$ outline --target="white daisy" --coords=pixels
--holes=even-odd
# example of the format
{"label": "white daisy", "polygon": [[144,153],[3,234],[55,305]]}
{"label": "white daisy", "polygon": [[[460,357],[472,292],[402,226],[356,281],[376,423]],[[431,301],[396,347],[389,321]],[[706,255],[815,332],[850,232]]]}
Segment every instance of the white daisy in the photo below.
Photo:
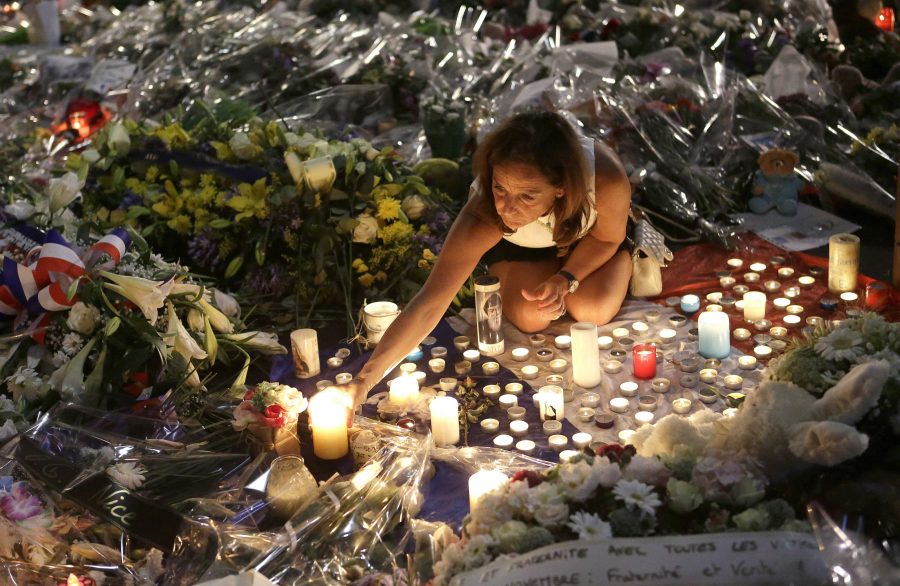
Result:
{"label": "white daisy", "polygon": [[83,338],[78,334],[74,332],[68,332],[63,338],[61,345],[61,351],[68,356],[74,356],[83,346]]}
{"label": "white daisy", "polygon": [[859,333],[848,328],[837,328],[828,334],[818,339],[815,345],[815,349],[817,353],[827,360],[836,361],[848,360],[853,361],[864,352],[863,343],[863,339]]}
{"label": "white daisy", "polygon": [[143,485],[147,471],[142,465],[132,462],[122,462],[109,466],[106,470],[106,474],[113,480],[124,487],[133,490],[139,488]]}
{"label": "white daisy", "polygon": [[576,512],[571,515],[569,523],[566,525],[582,540],[598,540],[612,537],[611,525],[595,514],[583,512]]}
{"label": "white daisy", "polygon": [[656,506],[657,508],[662,504],[660,498],[654,491],[653,487],[638,481],[621,479],[614,487],[613,492],[617,500],[623,501],[628,508],[637,508],[648,515],[654,515]]}

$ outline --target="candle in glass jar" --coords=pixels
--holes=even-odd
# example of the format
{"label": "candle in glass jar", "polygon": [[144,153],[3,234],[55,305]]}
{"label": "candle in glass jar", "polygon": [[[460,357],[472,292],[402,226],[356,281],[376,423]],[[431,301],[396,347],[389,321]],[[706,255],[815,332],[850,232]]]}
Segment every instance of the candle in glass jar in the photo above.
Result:
{"label": "candle in glass jar", "polygon": [[348,421],[349,407],[346,395],[333,387],[329,387],[313,396],[309,402],[309,417],[312,434],[314,453],[317,457],[326,460],[333,460],[341,458],[349,452],[348,433]]}
{"label": "candle in glass jar", "polygon": [[430,405],[431,424],[433,440],[436,446],[453,445],[459,441],[459,406],[458,402],[455,398],[446,396],[434,397]]}
{"label": "candle in glass jar", "polygon": [[596,325],[590,322],[578,322],[571,326],[572,380],[582,388],[593,388],[600,384],[602,377],[600,365],[597,330]]}
{"label": "candle in glass jar", "polygon": [[656,376],[656,368],[657,364],[656,355],[656,346],[653,344],[636,344],[632,350],[633,370],[634,376],[641,379],[650,379]]}
{"label": "candle in glass jar", "polygon": [[765,293],[756,291],[749,291],[743,295],[744,307],[744,319],[747,321],[755,321],[764,319],[766,307],[766,297]]}
{"label": "candle in glass jar", "polygon": [[564,391],[560,386],[554,385],[547,385],[540,388],[538,392],[539,397],[538,401],[540,417],[541,421],[554,420],[561,421],[564,417]]}
{"label": "candle in glass jar", "polygon": [[700,313],[698,320],[699,340],[699,354],[707,358],[726,358],[730,353],[730,321],[728,315],[723,312],[707,312]]}
{"label": "candle in glass jar", "polygon": [[404,372],[404,374],[394,379],[391,383],[389,391],[389,399],[390,403],[399,407],[406,408],[416,403],[419,398],[419,385],[415,378],[409,375]]}
{"label": "candle in glass jar", "polygon": [[828,286],[831,293],[838,293],[855,290],[857,284],[860,250],[860,237],[850,234],[836,234],[830,237],[829,243]]}
{"label": "candle in glass jar", "polygon": [[470,510],[474,510],[479,501],[485,496],[494,492],[499,491],[505,487],[509,481],[508,477],[499,470],[481,470],[470,477],[468,482]]}

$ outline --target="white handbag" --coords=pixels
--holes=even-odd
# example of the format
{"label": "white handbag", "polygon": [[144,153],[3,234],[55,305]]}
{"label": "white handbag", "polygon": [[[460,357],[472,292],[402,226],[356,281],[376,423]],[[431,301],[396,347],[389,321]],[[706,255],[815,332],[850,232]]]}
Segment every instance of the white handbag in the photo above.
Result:
{"label": "white handbag", "polygon": [[650,224],[650,222],[632,210],[632,217],[634,221],[633,252],[632,250],[633,268],[630,284],[630,292],[633,297],[649,297],[658,296],[662,291],[662,280],[661,269],[666,266],[667,262],[673,260],[674,256],[670,249],[666,246],[664,236]]}

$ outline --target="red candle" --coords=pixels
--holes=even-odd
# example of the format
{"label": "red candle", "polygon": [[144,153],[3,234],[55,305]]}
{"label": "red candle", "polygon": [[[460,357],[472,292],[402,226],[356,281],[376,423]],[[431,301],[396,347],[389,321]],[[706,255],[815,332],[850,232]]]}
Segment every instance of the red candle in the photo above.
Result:
{"label": "red candle", "polygon": [[895,18],[893,9],[889,7],[883,7],[878,15],[874,18],[874,24],[884,32],[889,33],[893,31]]}
{"label": "red candle", "polygon": [[865,304],[867,309],[875,311],[879,311],[885,307],[890,297],[890,291],[884,283],[876,281],[867,285],[865,291]]}
{"label": "red candle", "polygon": [[633,348],[632,352],[633,368],[633,373],[636,378],[645,379],[650,379],[655,377],[657,372],[657,361],[656,346],[653,344],[636,344]]}

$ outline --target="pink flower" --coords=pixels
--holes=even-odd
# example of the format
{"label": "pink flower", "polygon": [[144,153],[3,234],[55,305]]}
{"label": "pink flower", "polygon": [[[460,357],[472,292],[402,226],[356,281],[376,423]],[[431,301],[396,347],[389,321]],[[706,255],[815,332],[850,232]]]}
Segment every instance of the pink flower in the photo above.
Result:
{"label": "pink flower", "polygon": [[28,493],[26,482],[19,482],[14,484],[10,493],[0,497],[0,507],[3,511],[5,516],[12,521],[23,521],[35,516],[40,515],[44,509],[43,503],[35,496]]}

